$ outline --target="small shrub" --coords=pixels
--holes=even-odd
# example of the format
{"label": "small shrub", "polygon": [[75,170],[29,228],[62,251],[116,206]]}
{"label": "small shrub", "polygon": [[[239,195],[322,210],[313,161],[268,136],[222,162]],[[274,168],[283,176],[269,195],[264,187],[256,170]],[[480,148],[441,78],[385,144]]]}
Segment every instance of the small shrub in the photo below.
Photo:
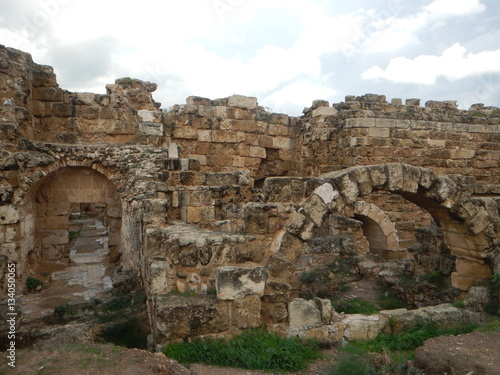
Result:
{"label": "small shrub", "polygon": [[479,117],[481,118],[486,117],[486,114],[483,112],[479,111],[475,111],[470,114],[474,117]]}
{"label": "small shrub", "polygon": [[26,287],[28,291],[28,292],[32,293],[36,291],[40,285],[42,288],[44,285],[44,283],[35,277],[29,276],[26,280]]}
{"label": "small shrub", "polygon": [[465,308],[465,305],[463,300],[461,299],[458,300],[452,303],[452,306],[457,308],[461,308],[461,309]]}
{"label": "small shrub", "polygon": [[60,305],[55,307],[53,313],[54,318],[61,320],[65,317],[64,316],[70,315],[74,315],[75,313],[75,311],[67,304],[63,305]]}
{"label": "small shrub", "polygon": [[221,366],[226,366],[268,371],[295,371],[303,369],[312,360],[320,357],[320,347],[315,341],[302,341],[297,338],[285,339],[269,333],[263,329],[254,329],[243,332],[240,336],[233,337],[228,343],[221,340],[212,340],[206,341],[196,340],[190,343],[181,343],[169,345],[164,352],[167,356],[175,359],[184,364],[197,363],[203,363]]}
{"label": "small shrub", "polygon": [[359,314],[370,315],[378,312],[379,310],[370,302],[364,300],[360,298],[356,298],[347,301],[337,302],[333,302],[334,309],[338,312],[343,312],[347,314]]}

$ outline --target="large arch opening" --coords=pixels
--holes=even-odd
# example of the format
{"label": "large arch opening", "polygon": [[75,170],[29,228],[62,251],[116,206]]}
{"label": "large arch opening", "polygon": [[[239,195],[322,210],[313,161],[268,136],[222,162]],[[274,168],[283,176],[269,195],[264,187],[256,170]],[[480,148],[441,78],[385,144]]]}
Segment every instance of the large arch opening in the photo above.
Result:
{"label": "large arch opening", "polygon": [[39,293],[28,295],[28,315],[41,316],[60,305],[88,301],[101,296],[112,289],[111,272],[120,265],[121,247],[122,207],[120,197],[114,186],[107,177],[93,169],[84,167],[62,167],[47,175],[35,185],[25,207],[26,215],[25,242],[29,272],[34,277],[45,284],[45,288]]}

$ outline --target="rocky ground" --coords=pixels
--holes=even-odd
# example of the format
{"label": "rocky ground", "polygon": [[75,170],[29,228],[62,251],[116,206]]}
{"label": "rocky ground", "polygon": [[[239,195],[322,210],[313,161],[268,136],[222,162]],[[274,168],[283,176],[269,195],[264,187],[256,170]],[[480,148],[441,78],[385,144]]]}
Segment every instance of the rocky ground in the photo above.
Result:
{"label": "rocky ground", "polygon": [[442,375],[446,374],[461,375],[500,375],[500,331],[486,333],[478,332],[456,336],[444,336],[431,339],[426,341],[422,347],[418,348],[415,352],[415,365],[419,368],[424,370],[426,375]]}

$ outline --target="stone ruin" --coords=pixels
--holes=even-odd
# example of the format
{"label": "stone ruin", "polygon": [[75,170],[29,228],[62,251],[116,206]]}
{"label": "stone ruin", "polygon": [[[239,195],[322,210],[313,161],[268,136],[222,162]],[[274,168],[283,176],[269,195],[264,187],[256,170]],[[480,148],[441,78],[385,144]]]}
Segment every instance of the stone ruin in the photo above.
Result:
{"label": "stone ruin", "polygon": [[[500,109],[479,104],[460,111],[454,101],[420,103],[417,99],[387,101],[384,95],[347,96],[344,102],[333,104],[317,99],[299,118],[270,112],[257,104],[256,98],[237,95],[215,100],[191,96],[186,103],[164,111],[152,96],[157,84],[122,77],[106,87],[107,94],[75,93],[59,88],[52,67],[35,64],[29,54],[0,45],[0,143],[0,288],[6,290],[7,262],[15,262],[20,290],[28,276],[44,272],[50,278],[53,266],[91,259],[103,278],[109,267],[137,275],[147,296],[153,343],[157,349],[171,342],[195,338],[229,336],[247,328],[263,326],[282,335],[317,337],[326,341],[338,341],[344,338],[369,338],[388,326],[389,317],[397,317],[403,326],[414,324],[415,316],[439,322],[453,318],[462,323],[479,319],[476,312],[457,309],[448,304],[411,311],[402,309],[370,316],[337,315],[327,298],[304,299],[303,272],[327,266],[340,259],[349,260],[359,275],[396,285],[398,274],[412,277],[439,270],[462,296],[500,271]],[[83,212],[99,213],[99,224],[88,229],[97,236],[107,233],[98,251],[79,254],[72,244],[73,230]],[[412,295],[415,307],[424,307],[426,300]],[[96,295],[90,289],[82,292],[85,299]]]}

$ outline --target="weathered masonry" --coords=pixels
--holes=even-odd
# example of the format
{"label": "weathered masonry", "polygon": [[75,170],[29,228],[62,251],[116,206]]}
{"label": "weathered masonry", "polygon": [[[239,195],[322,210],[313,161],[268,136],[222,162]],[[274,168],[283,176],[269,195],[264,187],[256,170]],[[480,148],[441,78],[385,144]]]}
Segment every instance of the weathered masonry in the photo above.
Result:
{"label": "weathered masonry", "polygon": [[[0,287],[4,291],[6,262],[16,262],[20,286],[39,264],[68,262],[72,217],[89,207],[100,213],[108,234],[109,255],[125,269],[140,275],[147,296],[154,341],[159,346],[175,340],[229,333],[262,325],[282,334],[306,334],[334,340],[348,331],[349,321],[333,324],[335,316],[326,300],[303,301],[301,274],[315,267],[325,266],[344,256],[356,259],[356,266],[365,277],[388,277],[397,273],[416,274],[440,270],[458,290],[466,291],[500,271],[500,109],[479,104],[462,111],[452,101],[419,103],[417,99],[387,101],[384,96],[369,94],[332,105],[319,99],[298,118],[269,112],[258,105],[256,98],[235,95],[217,100],[193,97],[167,111],[152,99],[156,84],[123,77],[107,87],[107,95],[67,92],[58,86],[52,67],[35,64],[27,53],[0,46]],[[172,296],[173,290],[199,297]]]}

